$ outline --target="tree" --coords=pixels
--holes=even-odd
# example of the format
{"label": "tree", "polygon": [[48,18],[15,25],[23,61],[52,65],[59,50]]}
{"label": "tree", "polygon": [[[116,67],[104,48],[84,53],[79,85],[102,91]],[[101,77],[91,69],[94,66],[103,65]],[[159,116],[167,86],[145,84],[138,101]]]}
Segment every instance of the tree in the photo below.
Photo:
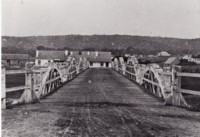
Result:
{"label": "tree", "polygon": [[130,46],[126,49],[126,53],[129,54],[133,54],[135,52],[135,48],[131,46]]}
{"label": "tree", "polygon": [[179,65],[185,65],[194,66],[198,64],[194,62],[189,62],[189,61],[185,59],[181,59]]}
{"label": "tree", "polygon": [[96,51],[95,48],[91,47],[87,47],[82,49],[84,50],[82,51]]}
{"label": "tree", "polygon": [[36,49],[39,50],[44,50],[45,48],[46,47],[39,45],[41,46],[37,46]]}

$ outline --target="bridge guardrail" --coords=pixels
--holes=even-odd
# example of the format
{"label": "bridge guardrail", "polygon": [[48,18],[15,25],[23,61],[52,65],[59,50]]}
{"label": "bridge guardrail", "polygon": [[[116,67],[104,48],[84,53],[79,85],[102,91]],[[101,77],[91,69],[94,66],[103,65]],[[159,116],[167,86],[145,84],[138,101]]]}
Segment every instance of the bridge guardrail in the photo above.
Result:
{"label": "bridge guardrail", "polygon": [[200,91],[197,91],[185,89],[181,88],[181,77],[191,77],[200,78],[200,73],[191,73],[181,72],[180,70],[180,66],[174,66],[172,67],[172,71],[164,71],[159,65],[155,64],[143,65],[139,64],[135,64],[133,63],[132,65],[128,64],[116,60],[112,63],[113,65],[113,69],[117,71],[119,73],[132,80],[133,80],[149,90],[150,91],[157,96],[164,99],[165,101],[165,105],[169,104],[179,106],[189,107],[189,106],[182,95],[182,93],[184,93],[194,95],[200,95]]}
{"label": "bridge guardrail", "polygon": [[[2,96],[1,100],[2,104],[2,109],[6,109],[7,106],[9,102],[7,101],[11,101],[9,105],[12,105],[24,103],[31,103],[37,101],[42,98],[43,98],[53,92],[60,87],[65,83],[70,80],[77,76],[78,74],[82,72],[86,69],[88,68],[87,61],[88,60],[78,60],[78,61],[71,59],[73,60],[69,63],[65,65],[61,65],[51,64],[49,66],[45,68],[40,68],[28,70],[6,70],[5,67],[2,67],[2,80],[1,91]],[[16,74],[25,74],[25,81],[24,85],[20,86],[16,86],[8,88],[6,88],[6,75],[14,75]],[[8,99],[6,95],[8,93],[15,93],[18,91],[22,91],[22,93],[19,98],[15,99],[11,98],[7,100]]]}

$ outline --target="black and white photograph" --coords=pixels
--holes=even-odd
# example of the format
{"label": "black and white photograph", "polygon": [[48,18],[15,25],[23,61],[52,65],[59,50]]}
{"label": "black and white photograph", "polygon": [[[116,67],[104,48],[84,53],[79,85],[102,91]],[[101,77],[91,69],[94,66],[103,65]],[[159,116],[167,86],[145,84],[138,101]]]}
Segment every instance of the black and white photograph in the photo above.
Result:
{"label": "black and white photograph", "polygon": [[200,137],[200,0],[1,0],[1,32],[1,66],[0,71],[1,79],[0,83],[1,89],[1,127],[0,133],[2,137]]}

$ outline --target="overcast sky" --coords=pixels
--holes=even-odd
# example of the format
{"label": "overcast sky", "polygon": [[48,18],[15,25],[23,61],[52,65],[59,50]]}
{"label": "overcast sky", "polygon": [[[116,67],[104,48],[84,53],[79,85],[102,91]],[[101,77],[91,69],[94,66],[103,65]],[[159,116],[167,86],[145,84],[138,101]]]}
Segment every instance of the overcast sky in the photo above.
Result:
{"label": "overcast sky", "polygon": [[94,34],[121,34],[134,35],[157,36],[168,37],[191,38],[200,38],[200,0],[2,0],[2,35],[15,36],[45,35],[56,35],[79,34],[85,34],[89,35]]}

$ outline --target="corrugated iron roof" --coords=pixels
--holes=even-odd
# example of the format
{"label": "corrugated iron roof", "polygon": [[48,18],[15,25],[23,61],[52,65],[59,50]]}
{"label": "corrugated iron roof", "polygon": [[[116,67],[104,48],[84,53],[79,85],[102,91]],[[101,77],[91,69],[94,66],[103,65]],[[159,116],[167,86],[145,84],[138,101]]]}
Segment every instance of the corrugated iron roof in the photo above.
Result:
{"label": "corrugated iron roof", "polygon": [[98,52],[98,54],[96,57],[97,52],[91,51],[87,52],[89,51],[82,51],[81,55],[82,57],[86,57],[88,61],[95,62],[110,62],[112,57],[111,54],[111,52]]}
{"label": "corrugated iron roof", "polygon": [[29,59],[29,55],[27,54],[7,54],[3,53],[2,56],[2,60],[28,60]]}
{"label": "corrugated iron roof", "polygon": [[[70,53],[70,55],[75,56],[79,56],[79,51],[69,51]],[[72,54],[71,55],[71,53],[72,53]]]}
{"label": "corrugated iron roof", "polygon": [[167,59],[164,64],[174,64],[172,63],[178,59],[179,58],[175,57],[171,57]]}
{"label": "corrugated iron roof", "polygon": [[54,59],[65,60],[67,56],[65,55],[65,51],[53,51],[39,50],[38,53],[38,57],[37,55],[36,59]]}

